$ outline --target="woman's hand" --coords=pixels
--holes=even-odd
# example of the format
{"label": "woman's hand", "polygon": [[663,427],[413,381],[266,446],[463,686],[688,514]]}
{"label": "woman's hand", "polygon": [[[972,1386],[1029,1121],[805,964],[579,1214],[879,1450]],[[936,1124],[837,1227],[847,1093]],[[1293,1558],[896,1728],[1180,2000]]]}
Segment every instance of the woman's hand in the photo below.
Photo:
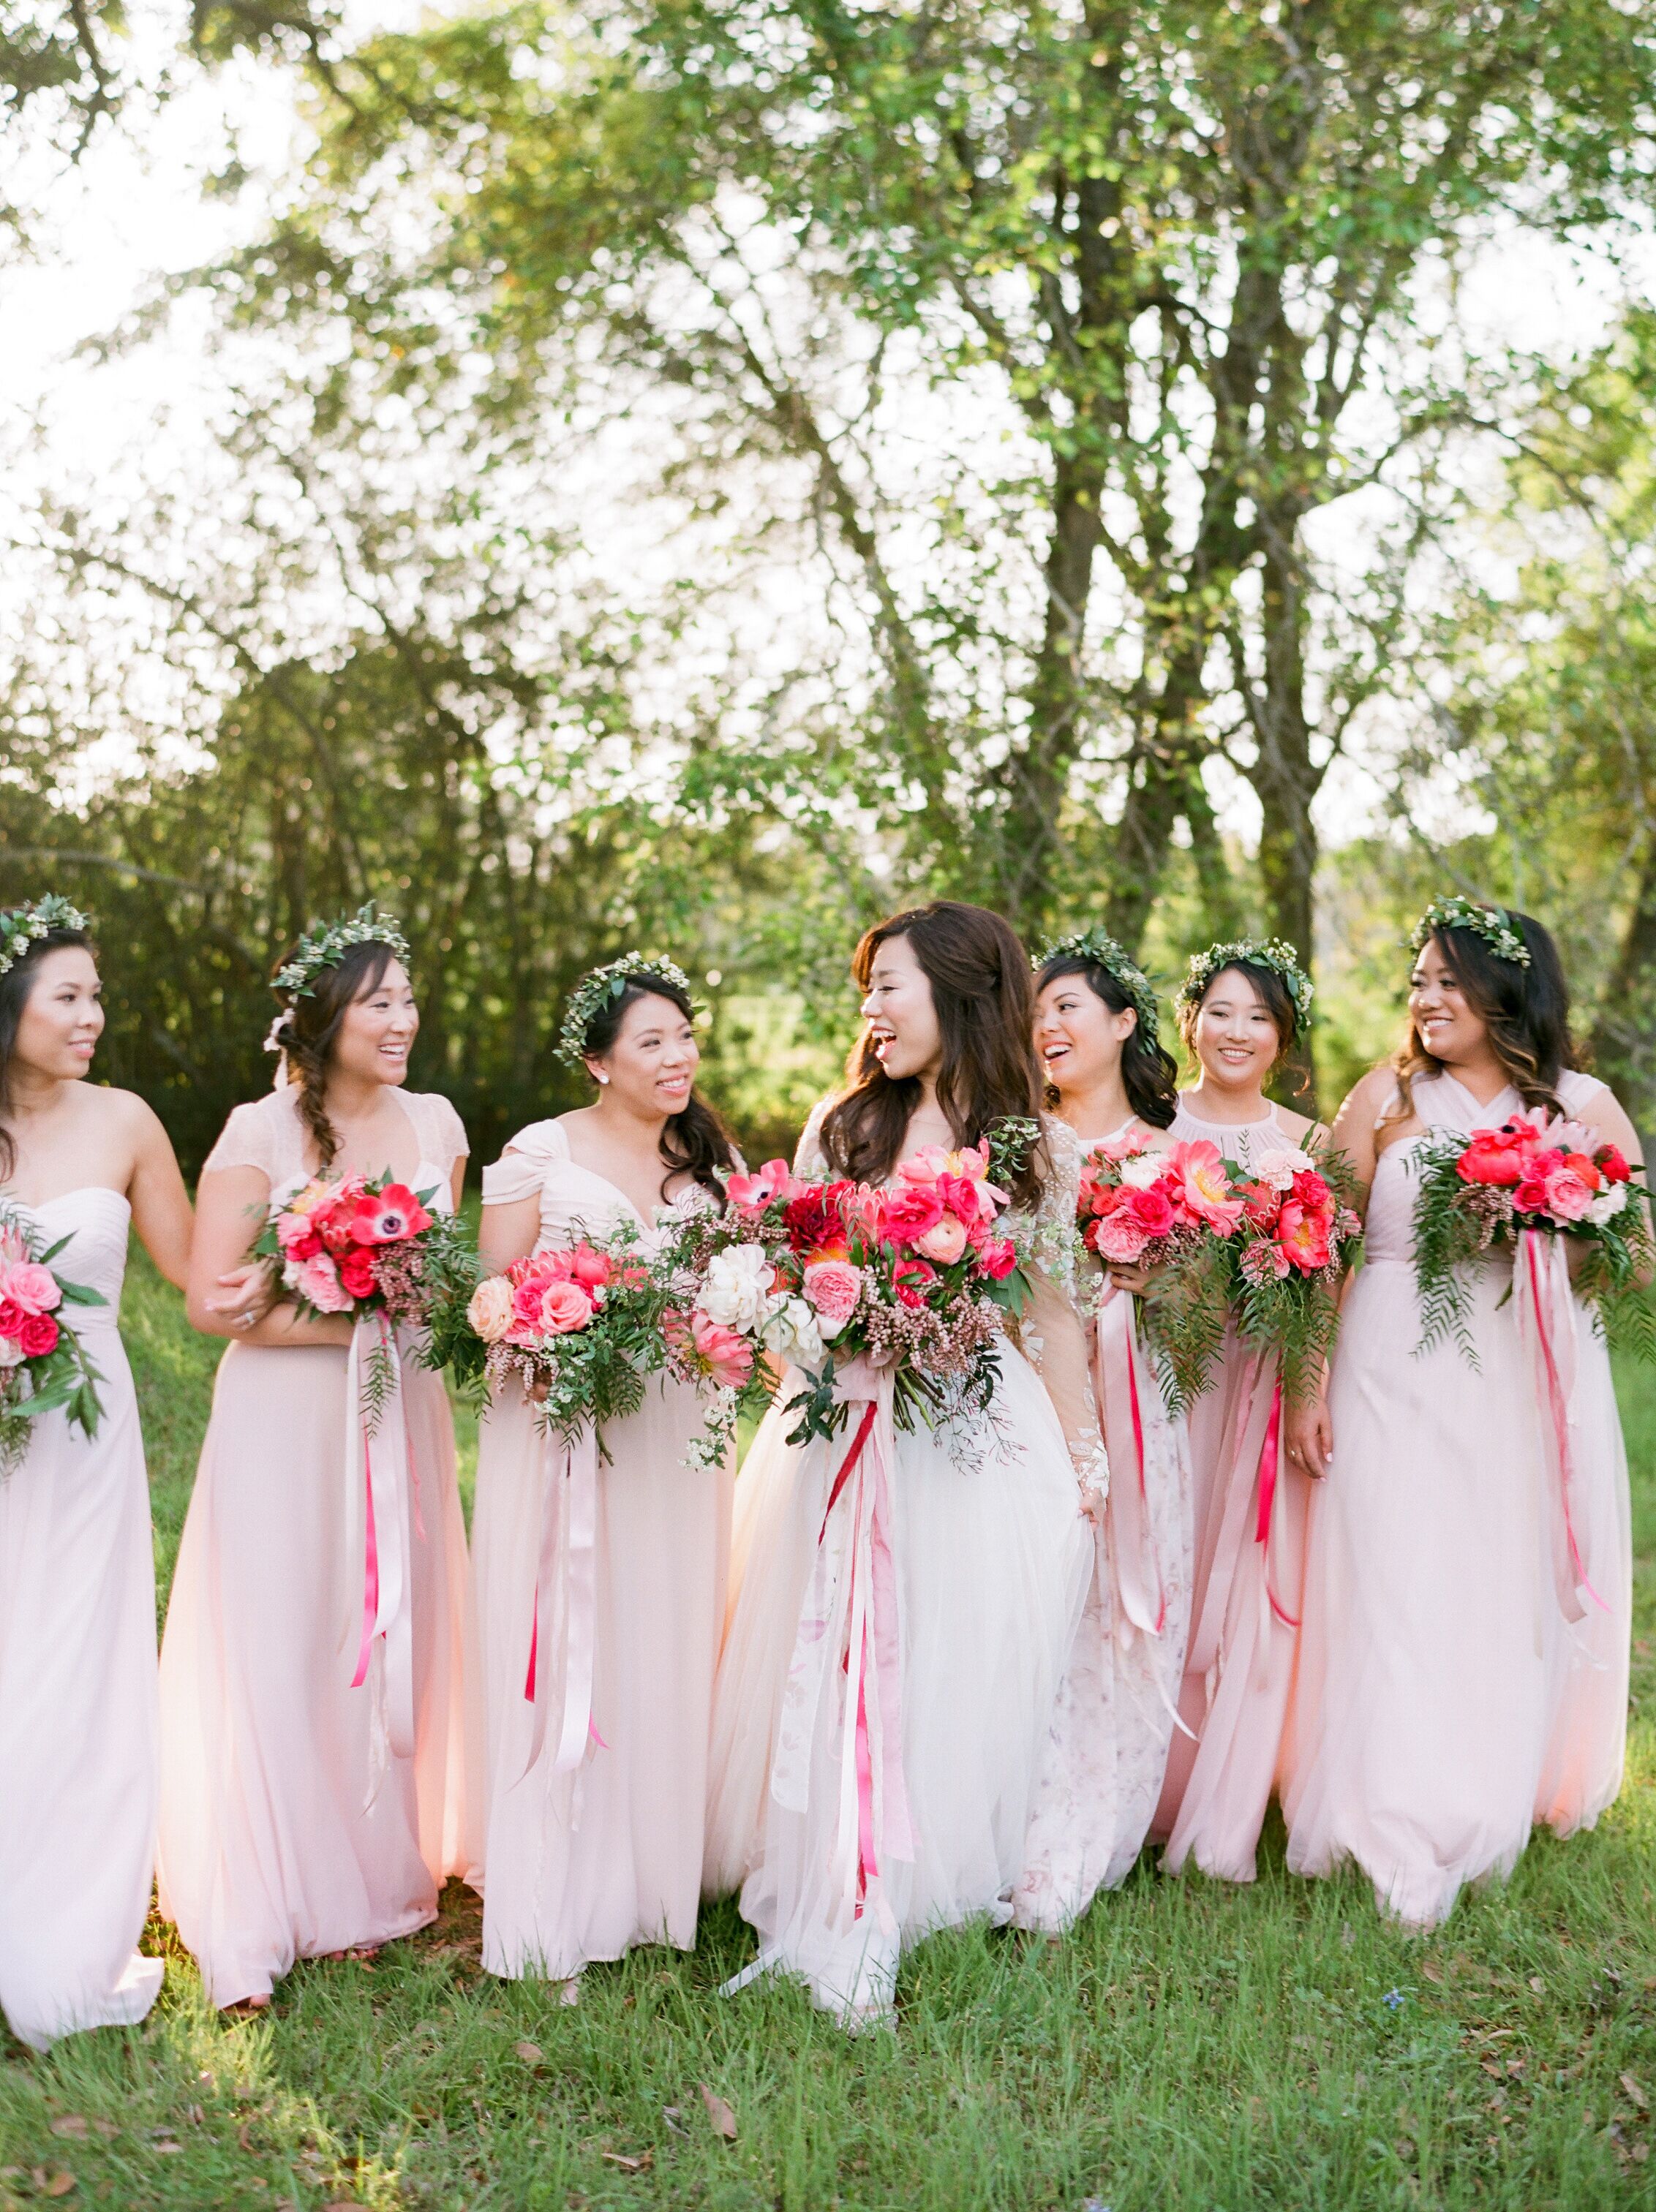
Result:
{"label": "woman's hand", "polygon": [[1136,1263],[1111,1262],[1107,1270],[1111,1282],[1117,1289],[1136,1296],[1154,1298],[1157,1294],[1164,1269]]}
{"label": "woman's hand", "polygon": [[1331,1464],[1333,1455],[1332,1427],[1325,1395],[1320,1390],[1315,1401],[1302,1404],[1284,1406],[1284,1454],[1287,1463],[1314,1480],[1321,1480]]}
{"label": "woman's hand", "polygon": [[204,1298],[205,1310],[227,1320],[234,1328],[244,1332],[253,1328],[277,1304],[277,1286],[271,1270],[261,1261],[248,1261],[215,1279],[224,1295]]}
{"label": "woman's hand", "polygon": [[1105,1492],[1091,1484],[1082,1484],[1079,1492],[1080,1504],[1082,1516],[1096,1527],[1102,1528],[1105,1523],[1107,1500]]}

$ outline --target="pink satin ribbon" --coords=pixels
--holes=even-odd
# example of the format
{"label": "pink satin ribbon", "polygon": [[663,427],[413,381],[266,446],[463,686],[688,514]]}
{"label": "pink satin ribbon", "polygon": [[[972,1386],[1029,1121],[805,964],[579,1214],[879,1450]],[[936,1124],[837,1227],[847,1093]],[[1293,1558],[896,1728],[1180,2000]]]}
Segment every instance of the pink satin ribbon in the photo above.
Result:
{"label": "pink satin ribbon", "polygon": [[[368,1686],[376,1641],[382,1652],[382,1681],[372,1690],[370,1806],[386,1767],[386,1753],[411,1758],[415,1746],[410,1516],[413,1465],[403,1401],[401,1363],[394,1331],[382,1314],[359,1320],[353,1331],[347,1370],[347,1423],[345,1528],[349,1589],[362,1595],[352,1601],[341,1646],[357,1645],[351,1688]],[[365,1369],[376,1356],[389,1361],[393,1381],[376,1417],[371,1417],[363,1398]]]}
{"label": "pink satin ribbon", "polygon": [[1187,1672],[1211,1679],[1222,1658],[1231,1597],[1250,1539],[1260,1550],[1259,1597],[1263,1621],[1293,1631],[1300,1625],[1276,1595],[1273,1538],[1282,1501],[1282,1390],[1274,1360],[1243,1352],[1246,1363],[1239,1382],[1236,1414],[1225,1424],[1225,1450],[1202,1538],[1197,1581],[1204,1594],[1191,1638]]}
{"label": "pink satin ribbon", "polygon": [[1610,1609],[1591,1582],[1575,1528],[1573,1505],[1574,1469],[1570,1433],[1576,1373],[1577,1307],[1569,1281],[1568,1258],[1561,1238],[1527,1229],[1521,1232],[1516,1265],[1520,1330],[1530,1340],[1543,1431],[1548,1437],[1556,1478],[1552,1550],[1555,1589],[1564,1619],[1574,1623],[1586,1615],[1582,1595],[1607,1613]]}
{"label": "pink satin ribbon", "polygon": [[1285,1626],[1298,1630],[1301,1620],[1288,1613],[1277,1596],[1272,1584],[1270,1537],[1281,1468],[1281,1443],[1282,1392],[1280,1378],[1273,1386],[1267,1425],[1257,1470],[1258,1503],[1254,1540],[1264,1549],[1264,1585],[1269,1606],[1276,1619]]}
{"label": "pink satin ribbon", "polygon": [[[530,1637],[523,1695],[533,1710],[524,1775],[533,1770],[543,1753],[554,1706],[557,1713],[553,1772],[570,1772],[580,1766],[590,1743],[606,1749],[593,1715],[597,1603],[598,1443],[595,1431],[588,1425],[572,1446],[550,1436],[544,1439],[541,1462],[541,1531],[531,1605]],[[557,1663],[546,1670],[539,1666],[543,1628]]]}
{"label": "pink satin ribbon", "polygon": [[771,1777],[771,1795],[789,1809],[806,1810],[814,1726],[825,1687],[834,1676],[844,1684],[837,1731],[840,1739],[838,1807],[833,1853],[841,1912],[854,1925],[872,1908],[884,1927],[894,1923],[880,1881],[887,1863],[912,1860],[914,1843],[903,1766],[900,1600],[892,1544],[892,1480],[895,1461],[892,1386],[882,1381],[874,1399],[858,1401],[854,1434],[831,1484],[795,1636]]}
{"label": "pink satin ribbon", "polygon": [[[1167,1596],[1156,1547],[1147,1484],[1145,1440],[1139,1390],[1135,1302],[1131,1295],[1109,1284],[1102,1294],[1092,1335],[1094,1370],[1113,1472],[1105,1506],[1116,1580],[1124,1615],[1133,1626],[1148,1636],[1160,1636],[1166,1624]],[[1132,1464],[1127,1481],[1113,1474],[1120,1441],[1129,1430],[1132,1438]]]}

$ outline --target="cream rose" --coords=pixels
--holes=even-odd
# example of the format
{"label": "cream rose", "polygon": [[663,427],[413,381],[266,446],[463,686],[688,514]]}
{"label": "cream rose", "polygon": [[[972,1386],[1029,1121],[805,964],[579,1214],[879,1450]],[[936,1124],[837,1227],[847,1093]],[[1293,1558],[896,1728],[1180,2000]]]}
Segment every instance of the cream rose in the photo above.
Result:
{"label": "cream rose", "polygon": [[514,1296],[512,1284],[503,1276],[492,1276],[481,1282],[474,1291],[467,1309],[467,1322],[478,1337],[491,1346],[503,1339],[514,1320]]}

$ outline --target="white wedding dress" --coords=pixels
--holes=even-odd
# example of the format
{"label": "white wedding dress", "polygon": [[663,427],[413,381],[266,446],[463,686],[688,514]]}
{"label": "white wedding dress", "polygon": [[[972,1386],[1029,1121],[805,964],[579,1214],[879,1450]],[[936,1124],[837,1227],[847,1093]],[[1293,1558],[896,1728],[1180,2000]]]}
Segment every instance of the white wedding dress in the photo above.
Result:
{"label": "white wedding dress", "polygon": [[61,1410],[37,1418],[23,1462],[0,1481],[0,2007],[15,2034],[40,2051],[73,2031],[137,2022],[146,2015],[162,1983],[163,1960],[137,1953],[150,1899],[157,1799],[156,1650],[153,1553],[148,1484],[134,1387],[117,1325],[131,1214],[125,1195],[92,1185],[63,1194],[27,1212],[49,1241],[70,1237],[53,1268],[102,1294],[106,1305],[75,1309],[75,1328],[100,1376],[100,1421],[94,1439],[72,1429]]}
{"label": "white wedding dress", "polygon": [[[896,1599],[901,1780],[911,1837],[907,1856],[888,1849],[861,1910],[849,1903],[843,1879],[849,1674],[832,1651],[804,1718],[788,1690],[812,1630],[801,1618],[850,1434],[791,1446],[787,1405],[801,1380],[790,1369],[738,1478],[732,1559],[732,1602],[715,1692],[705,1888],[714,1895],[740,1887],[740,1910],[761,1939],[752,1974],[778,1970],[799,1977],[819,2005],[849,2025],[889,2018],[901,1948],[928,1933],[977,1917],[1008,1921],[1048,1722],[1085,1593],[1091,1550],[1068,1432],[1091,1479],[1103,1480],[1078,1320],[1062,1291],[1041,1300],[1048,1342],[1041,1355],[1069,1416],[1062,1422],[1032,1360],[1005,1340],[989,1421],[971,1436],[923,1427],[894,1433],[890,1551]],[[1073,1132],[1048,1124],[1056,1167],[1030,1235],[1068,1243],[1081,1160]],[[829,1173],[818,1136],[826,1102],[814,1111],[798,1151],[796,1171],[817,1178]]]}

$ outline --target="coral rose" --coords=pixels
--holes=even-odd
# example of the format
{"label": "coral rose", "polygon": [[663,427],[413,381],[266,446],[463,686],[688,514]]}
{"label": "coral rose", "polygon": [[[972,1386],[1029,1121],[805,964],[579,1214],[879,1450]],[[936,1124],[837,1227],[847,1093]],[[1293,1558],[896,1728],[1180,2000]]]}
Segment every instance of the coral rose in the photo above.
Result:
{"label": "coral rose", "polygon": [[493,1345],[505,1337],[514,1317],[514,1286],[503,1277],[493,1276],[478,1284],[467,1307],[467,1324],[484,1342]]}

